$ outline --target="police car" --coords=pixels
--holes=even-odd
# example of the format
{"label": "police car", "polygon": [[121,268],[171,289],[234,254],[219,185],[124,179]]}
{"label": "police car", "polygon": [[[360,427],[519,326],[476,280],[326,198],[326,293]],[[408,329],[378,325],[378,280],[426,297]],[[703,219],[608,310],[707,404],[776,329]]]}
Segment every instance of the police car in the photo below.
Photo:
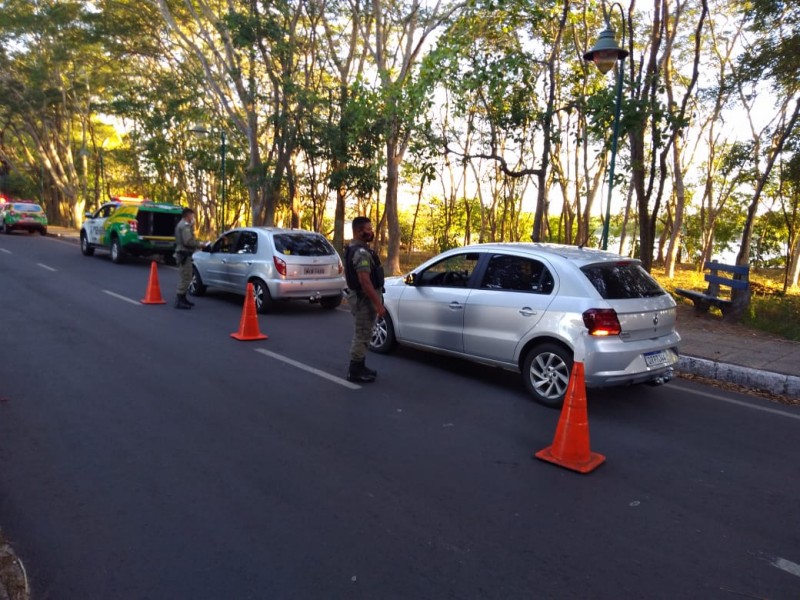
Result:
{"label": "police car", "polygon": [[80,233],[80,244],[82,253],[86,256],[92,256],[97,247],[109,251],[113,262],[120,263],[129,255],[138,256],[148,256],[161,255],[167,263],[174,262],[175,239],[174,234],[175,228],[181,217],[182,207],[167,203],[159,203],[135,197],[115,197],[92,213],[88,211]]}

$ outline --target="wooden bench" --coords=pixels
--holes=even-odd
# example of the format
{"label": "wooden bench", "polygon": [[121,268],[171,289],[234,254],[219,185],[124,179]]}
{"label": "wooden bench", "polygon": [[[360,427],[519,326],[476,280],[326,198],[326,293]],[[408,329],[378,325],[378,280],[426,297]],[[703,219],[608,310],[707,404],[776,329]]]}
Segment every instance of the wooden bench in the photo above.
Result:
{"label": "wooden bench", "polygon": [[[703,292],[675,288],[675,293],[690,299],[694,302],[695,312],[707,312],[712,305],[716,307],[722,311],[724,320],[739,321],[749,306],[751,292],[749,280],[749,266],[728,265],[713,261],[704,263],[704,270],[710,271],[705,275],[705,279],[709,284],[707,290]],[[730,299],[720,297],[720,286],[730,287]],[[731,276],[729,277],[719,275],[720,271]]]}

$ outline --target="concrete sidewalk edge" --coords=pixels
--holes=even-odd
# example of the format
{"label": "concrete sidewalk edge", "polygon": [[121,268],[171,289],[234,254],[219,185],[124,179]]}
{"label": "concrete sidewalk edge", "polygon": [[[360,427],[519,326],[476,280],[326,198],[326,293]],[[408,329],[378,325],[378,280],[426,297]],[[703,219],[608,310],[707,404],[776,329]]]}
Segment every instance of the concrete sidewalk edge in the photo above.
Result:
{"label": "concrete sidewalk edge", "polygon": [[714,379],[793,398],[800,398],[800,377],[771,372],[685,355],[680,358],[675,370]]}

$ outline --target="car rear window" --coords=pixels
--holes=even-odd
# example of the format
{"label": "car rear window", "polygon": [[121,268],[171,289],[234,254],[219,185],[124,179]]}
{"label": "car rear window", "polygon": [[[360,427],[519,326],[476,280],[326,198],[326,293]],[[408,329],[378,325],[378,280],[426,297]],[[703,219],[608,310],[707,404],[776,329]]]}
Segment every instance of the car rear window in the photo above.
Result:
{"label": "car rear window", "polygon": [[327,256],[335,254],[335,250],[331,244],[320,234],[306,233],[282,233],[274,235],[274,243],[277,252],[286,255],[309,256]]}
{"label": "car rear window", "polygon": [[26,212],[42,212],[42,208],[37,204],[25,203],[16,203],[13,205],[15,211]]}
{"label": "car rear window", "polygon": [[622,263],[606,263],[586,266],[581,269],[603,298],[610,300],[651,297],[662,295],[666,293],[659,285],[645,270],[638,262],[624,262]]}

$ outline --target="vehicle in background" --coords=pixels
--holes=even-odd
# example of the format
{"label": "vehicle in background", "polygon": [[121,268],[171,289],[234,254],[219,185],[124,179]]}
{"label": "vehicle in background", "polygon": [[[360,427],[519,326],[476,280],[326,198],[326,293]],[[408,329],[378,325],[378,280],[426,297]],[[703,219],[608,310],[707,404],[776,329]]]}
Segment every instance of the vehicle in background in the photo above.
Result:
{"label": "vehicle in background", "polygon": [[42,236],[47,234],[48,221],[44,210],[38,203],[30,201],[13,201],[0,204],[0,228],[4,233],[9,234],[16,230],[26,231],[29,233],[39,232]]}
{"label": "vehicle in background", "polygon": [[512,243],[504,244],[479,244],[451,250],[429,260],[404,277],[388,278],[385,284],[386,317],[378,319],[371,341],[371,350],[386,354],[398,343],[521,372],[526,388],[540,404],[557,407],[563,403],[577,347],[582,344],[586,387],[596,387],[645,383],[664,383],[672,377],[674,364],[678,361],[680,336],[675,330],[677,310],[675,300],[644,270],[639,261],[595,249],[539,243]]}
{"label": "vehicle in background", "polygon": [[80,232],[80,245],[82,253],[87,256],[92,256],[98,247],[110,252],[111,260],[115,263],[122,263],[126,256],[161,256],[166,264],[174,264],[175,238],[175,228],[181,217],[182,207],[167,203],[159,203],[139,198],[117,197],[104,204],[93,213],[88,211]]}
{"label": "vehicle in background", "polygon": [[341,305],[345,284],[342,261],[334,248],[321,233],[303,230],[267,227],[246,227],[230,230],[221,235],[209,249],[194,253],[193,274],[189,289],[190,294],[201,297],[209,287],[245,295],[248,283],[253,283],[256,308],[259,313],[267,312],[276,302],[288,300],[303,300],[320,304],[323,308],[332,309]]}

